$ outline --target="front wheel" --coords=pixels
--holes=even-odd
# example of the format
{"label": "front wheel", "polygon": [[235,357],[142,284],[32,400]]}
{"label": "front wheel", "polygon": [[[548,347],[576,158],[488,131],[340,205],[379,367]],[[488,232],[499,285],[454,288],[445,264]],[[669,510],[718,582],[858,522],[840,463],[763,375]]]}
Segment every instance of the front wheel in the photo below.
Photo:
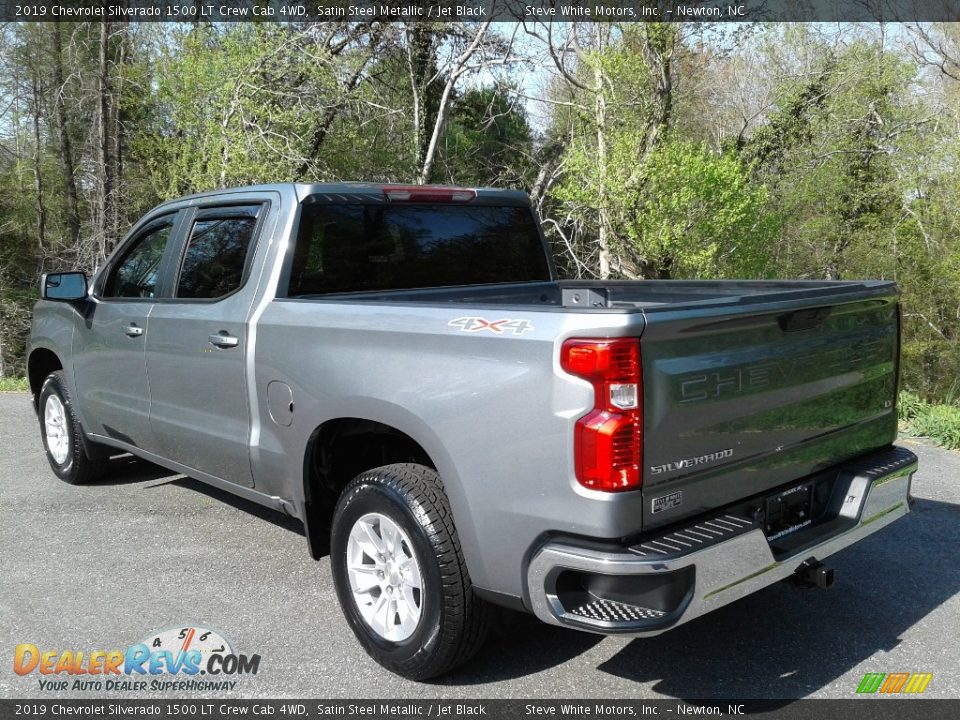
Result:
{"label": "front wheel", "polygon": [[366,471],[350,482],[341,496],[334,514],[331,538],[331,566],[339,601],[349,624],[366,651],[385,668],[410,679],[423,680],[442,674],[471,658],[485,640],[489,624],[489,607],[474,594],[441,480],[433,469],[413,464],[395,464]]}
{"label": "front wheel", "polygon": [[103,460],[89,457],[84,442],[80,422],[75,416],[63,372],[57,370],[45,379],[39,395],[38,407],[43,445],[52,470],[62,480],[71,484],[83,484],[92,480],[100,473],[103,467]]}

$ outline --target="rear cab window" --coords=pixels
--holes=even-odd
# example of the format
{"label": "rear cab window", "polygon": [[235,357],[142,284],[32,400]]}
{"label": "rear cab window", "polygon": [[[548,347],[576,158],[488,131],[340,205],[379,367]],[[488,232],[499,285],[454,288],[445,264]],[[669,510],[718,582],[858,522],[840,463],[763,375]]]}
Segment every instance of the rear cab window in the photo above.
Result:
{"label": "rear cab window", "polygon": [[248,205],[205,209],[197,213],[191,225],[178,274],[174,298],[183,299],[200,299],[205,300],[222,298],[236,291],[243,285],[248,267],[260,211],[261,205]]}
{"label": "rear cab window", "polygon": [[368,204],[354,203],[338,204],[308,201],[303,204],[287,294],[291,297],[334,293],[550,280],[550,270],[544,247],[530,208],[516,205],[470,205],[451,203]]}

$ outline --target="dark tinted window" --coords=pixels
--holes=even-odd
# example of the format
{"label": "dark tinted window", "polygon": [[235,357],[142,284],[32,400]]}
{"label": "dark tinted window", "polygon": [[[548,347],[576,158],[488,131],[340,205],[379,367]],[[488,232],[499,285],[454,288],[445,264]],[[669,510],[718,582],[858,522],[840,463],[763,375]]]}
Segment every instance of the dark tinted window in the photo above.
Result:
{"label": "dark tinted window", "polygon": [[199,218],[194,222],[182,265],[175,297],[199,299],[222,297],[238,289],[242,283],[247,257],[256,224],[256,217],[252,213],[241,216]]}
{"label": "dark tinted window", "polygon": [[318,203],[304,205],[292,267],[289,294],[293,296],[337,292],[549,280],[549,271],[544,250],[530,210],[523,207],[444,205],[330,205]]}
{"label": "dark tinted window", "polygon": [[104,292],[104,297],[153,298],[156,294],[162,258],[173,227],[173,215],[151,227],[135,241],[116,266],[106,284]]}

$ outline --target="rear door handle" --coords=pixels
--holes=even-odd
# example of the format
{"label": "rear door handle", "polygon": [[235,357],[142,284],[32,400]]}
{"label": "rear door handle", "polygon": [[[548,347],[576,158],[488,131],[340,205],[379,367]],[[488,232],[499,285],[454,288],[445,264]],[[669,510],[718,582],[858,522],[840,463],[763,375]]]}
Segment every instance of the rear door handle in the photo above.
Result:
{"label": "rear door handle", "polygon": [[143,329],[135,325],[130,325],[125,327],[123,331],[127,336],[132,337],[138,337],[143,335],[144,331]]}
{"label": "rear door handle", "polygon": [[209,334],[209,342],[216,347],[225,348],[231,348],[239,346],[239,340],[237,337],[226,334],[218,334]]}

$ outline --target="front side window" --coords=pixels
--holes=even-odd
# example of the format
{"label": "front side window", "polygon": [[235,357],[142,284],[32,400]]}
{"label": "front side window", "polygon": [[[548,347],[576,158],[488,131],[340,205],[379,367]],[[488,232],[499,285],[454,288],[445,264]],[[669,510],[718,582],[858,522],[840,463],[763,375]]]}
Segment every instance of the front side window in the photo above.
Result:
{"label": "front side window", "polygon": [[209,299],[222,297],[236,291],[242,284],[248,255],[257,221],[254,212],[226,217],[201,217],[194,222],[183,260],[176,292],[176,298]]}
{"label": "front side window", "polygon": [[173,227],[174,215],[159,221],[144,232],[129,248],[114,268],[105,286],[104,297],[113,298],[154,298],[158,289],[161,264]]}

